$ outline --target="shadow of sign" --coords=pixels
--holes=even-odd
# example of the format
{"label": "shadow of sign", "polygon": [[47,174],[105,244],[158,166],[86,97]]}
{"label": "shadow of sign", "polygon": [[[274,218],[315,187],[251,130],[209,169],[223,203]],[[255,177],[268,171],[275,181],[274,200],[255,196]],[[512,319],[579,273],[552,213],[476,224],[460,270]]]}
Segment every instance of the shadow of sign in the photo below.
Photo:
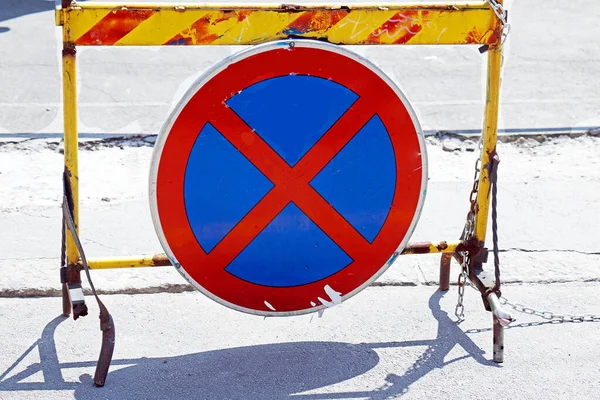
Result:
{"label": "shadow of sign", "polygon": [[[498,366],[484,357],[484,352],[441,309],[439,304],[445,293],[437,290],[429,299],[429,306],[439,325],[436,339],[379,343],[303,342],[282,343],[242,347],[210,351],[173,357],[128,359],[114,360],[105,388],[94,387],[91,375],[80,375],[80,382],[65,382],[62,369],[95,367],[95,361],[60,363],[55,347],[54,331],[67,318],[59,316],[46,325],[41,337],[0,376],[0,398],[2,391],[29,390],[73,390],[76,399],[116,398],[223,399],[233,400],[297,398],[302,399],[317,399],[358,398],[383,399],[400,395],[408,391],[410,386],[431,371],[466,358],[473,358],[482,365]],[[386,384],[374,390],[316,394],[300,394],[361,376],[377,366],[381,359],[376,349],[408,347],[413,346],[426,347],[423,353],[404,374],[391,374],[385,377]],[[16,374],[10,374],[37,346],[42,362],[32,364]],[[443,360],[457,344],[469,354],[450,360]],[[43,372],[44,382],[23,382],[39,371]]]}
{"label": "shadow of sign", "polygon": [[[47,11],[54,10],[55,6],[55,0],[2,0],[0,3],[0,22],[3,21],[9,20],[30,14]],[[5,26],[0,26],[0,34],[10,31],[10,28]]]}

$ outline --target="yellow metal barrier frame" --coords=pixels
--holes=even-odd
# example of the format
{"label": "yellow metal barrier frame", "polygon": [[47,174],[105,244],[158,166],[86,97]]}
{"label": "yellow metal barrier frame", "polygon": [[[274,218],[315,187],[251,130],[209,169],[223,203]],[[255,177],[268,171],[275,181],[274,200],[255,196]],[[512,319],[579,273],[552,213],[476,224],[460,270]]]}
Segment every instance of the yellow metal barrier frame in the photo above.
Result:
{"label": "yellow metal barrier frame", "polygon": [[[212,5],[157,3],[138,3],[130,5],[94,2],[79,3],[68,0],[62,0],[62,6],[56,9],[56,23],[63,31],[63,56],[62,60],[64,127],[64,164],[73,192],[75,225],[79,228],[78,179],[78,141],[76,75],[76,46],[183,45],[250,45],[288,38],[312,38],[343,45],[372,44],[445,44],[464,45],[471,44],[488,45],[485,115],[481,156],[481,169],[476,208],[474,241],[409,243],[401,254],[450,253],[464,252],[482,247],[485,240],[490,200],[489,164],[496,147],[502,46],[502,23],[486,1],[446,4],[333,5],[300,6],[296,5]],[[89,267],[95,269],[166,266],[171,264],[164,254],[142,256],[89,259]],[[71,234],[67,230],[66,251],[69,266],[78,266],[79,255]]]}

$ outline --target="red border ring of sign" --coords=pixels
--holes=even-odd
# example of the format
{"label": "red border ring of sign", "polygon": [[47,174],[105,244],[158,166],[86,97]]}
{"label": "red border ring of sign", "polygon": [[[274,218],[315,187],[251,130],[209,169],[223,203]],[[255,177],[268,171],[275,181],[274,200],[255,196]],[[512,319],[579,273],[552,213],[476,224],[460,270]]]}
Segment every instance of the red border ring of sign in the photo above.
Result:
{"label": "red border ring of sign", "polygon": [[242,312],[263,316],[279,316],[300,315],[319,311],[327,308],[326,304],[296,311],[282,312],[274,312],[264,311],[243,307],[229,302],[205,289],[192,278],[179,263],[170,248],[162,229],[158,213],[157,194],[158,169],[163,149],[169,133],[182,110],[203,86],[231,64],[260,53],[288,46],[292,43],[296,46],[321,49],[334,52],[350,58],[368,68],[388,85],[398,97],[406,109],[415,128],[421,152],[422,175],[421,189],[413,219],[402,241],[393,256],[369,279],[352,291],[342,296],[343,301],[353,296],[361,291],[385,272],[396,258],[397,254],[403,250],[412,234],[420,217],[427,189],[428,171],[426,147],[423,133],[415,113],[410,104],[402,92],[392,80],[376,66],[366,59],[342,47],[323,42],[310,40],[283,40],[256,46],[243,50],[224,59],[215,65],[199,77],[187,90],[180,101],[172,111],[162,128],[156,141],[151,162],[149,189],[150,205],[153,223],[160,242],[170,260],[182,276],[205,295],[218,303]]}

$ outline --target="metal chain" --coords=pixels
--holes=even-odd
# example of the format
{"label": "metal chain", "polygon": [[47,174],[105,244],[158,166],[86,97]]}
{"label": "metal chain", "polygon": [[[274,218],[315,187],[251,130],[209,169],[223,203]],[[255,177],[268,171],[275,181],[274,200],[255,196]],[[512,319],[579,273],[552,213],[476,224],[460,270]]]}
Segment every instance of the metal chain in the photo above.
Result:
{"label": "metal chain", "polygon": [[[502,305],[507,305],[518,312],[543,318],[551,323],[600,322],[600,314],[562,314],[546,311],[541,311],[524,306],[518,303],[513,303],[501,296],[499,300]],[[460,240],[466,240],[473,237],[475,228],[474,220],[477,210],[477,194],[478,196],[481,157],[478,157],[475,166],[475,171],[473,187],[470,196],[470,208],[462,235]],[[468,284],[475,289],[474,285],[469,279],[468,269],[470,264],[469,256],[468,252],[460,253],[463,258],[461,266],[462,270],[458,280],[458,298],[455,313],[458,323],[464,321],[464,298],[465,288]],[[489,176],[492,184],[492,212],[494,251],[494,261],[496,269],[496,285],[500,281],[499,272],[497,223],[496,207],[497,209],[497,187],[496,176]],[[497,163],[493,169],[492,174],[496,174]],[[482,140],[480,137],[479,147],[482,148]],[[500,160],[493,158],[496,163]]]}
{"label": "metal chain", "polygon": [[508,13],[504,6],[496,0],[487,0],[487,2],[490,6],[498,18],[501,22],[503,27],[502,36],[502,43],[504,43],[510,32],[511,25],[508,22]]}
{"label": "metal chain", "polygon": [[494,259],[494,269],[495,283],[492,290],[498,295],[500,295],[500,284],[501,280],[500,273],[500,266],[498,236],[497,210],[498,184],[497,186],[498,174],[498,168],[500,160],[496,151],[494,149],[490,155],[490,161],[489,178],[491,186],[491,208],[492,230],[493,253]]}
{"label": "metal chain", "polygon": [[[476,161],[475,166],[475,171],[472,189],[469,196],[470,208],[468,212],[464,229],[460,239],[463,241],[473,238],[475,230],[475,217],[477,213],[477,200],[479,188],[479,182],[481,167],[481,150],[483,146],[483,135],[481,135],[479,142],[479,156]],[[473,285],[469,278],[469,273],[468,268],[470,264],[469,252],[459,253],[462,257],[461,270],[458,280],[458,297],[455,309],[455,315],[459,323],[464,321],[464,296],[465,286],[469,285],[473,287]],[[506,9],[496,0],[486,0],[503,25],[502,37],[503,44],[510,31],[510,24],[508,24],[508,14]]]}
{"label": "metal chain", "polygon": [[541,311],[526,307],[518,303],[513,303],[504,297],[500,297],[499,300],[501,304],[509,306],[516,311],[522,313],[536,316],[556,323],[575,322],[600,322],[600,314],[559,314],[547,311]]}
{"label": "metal chain", "polygon": [[464,309],[465,311],[464,302],[464,290],[466,282],[467,276],[465,276],[464,267],[463,265],[463,270],[459,276],[458,283],[458,296],[457,303],[455,309],[455,315],[457,318],[457,322],[459,323],[465,320],[464,315]]}
{"label": "metal chain", "polygon": [[[475,230],[475,218],[477,211],[477,199],[479,187],[481,156],[481,150],[483,146],[483,138],[481,135],[479,142],[479,155],[475,163],[475,170],[472,189],[469,196],[470,206],[466,221],[460,240],[464,241],[473,237]],[[468,285],[473,286],[469,279],[468,267],[470,262],[469,252],[464,252],[460,253],[462,257],[461,270],[458,281],[458,297],[455,309],[455,314],[458,323],[464,321],[464,298],[465,286]]]}

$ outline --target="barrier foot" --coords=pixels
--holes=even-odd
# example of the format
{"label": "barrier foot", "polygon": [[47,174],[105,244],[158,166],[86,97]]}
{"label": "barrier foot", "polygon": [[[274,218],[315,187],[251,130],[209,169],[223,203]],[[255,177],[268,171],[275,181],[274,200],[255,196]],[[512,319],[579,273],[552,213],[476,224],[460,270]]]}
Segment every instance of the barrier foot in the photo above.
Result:
{"label": "barrier foot", "polygon": [[66,283],[62,283],[62,297],[63,315],[68,317],[70,315],[71,311],[71,304],[69,296],[67,284]]}
{"label": "barrier foot", "polygon": [[490,293],[488,296],[488,300],[492,311],[493,319],[493,361],[500,363],[504,363],[504,328],[514,321],[511,315],[502,308],[496,293]]}
{"label": "barrier foot", "polygon": [[439,286],[440,291],[448,291],[449,289],[451,261],[453,257],[452,253],[443,253],[440,260],[440,267]]}
{"label": "barrier foot", "polygon": [[493,315],[493,361],[499,363],[504,363],[504,327],[500,323],[499,318],[495,315]]}
{"label": "barrier foot", "polygon": [[102,341],[101,350],[97,364],[94,379],[95,386],[104,386],[111,362],[115,344],[115,335],[116,337],[114,322],[111,315],[108,312],[105,307],[101,307],[100,317],[102,334]]}

